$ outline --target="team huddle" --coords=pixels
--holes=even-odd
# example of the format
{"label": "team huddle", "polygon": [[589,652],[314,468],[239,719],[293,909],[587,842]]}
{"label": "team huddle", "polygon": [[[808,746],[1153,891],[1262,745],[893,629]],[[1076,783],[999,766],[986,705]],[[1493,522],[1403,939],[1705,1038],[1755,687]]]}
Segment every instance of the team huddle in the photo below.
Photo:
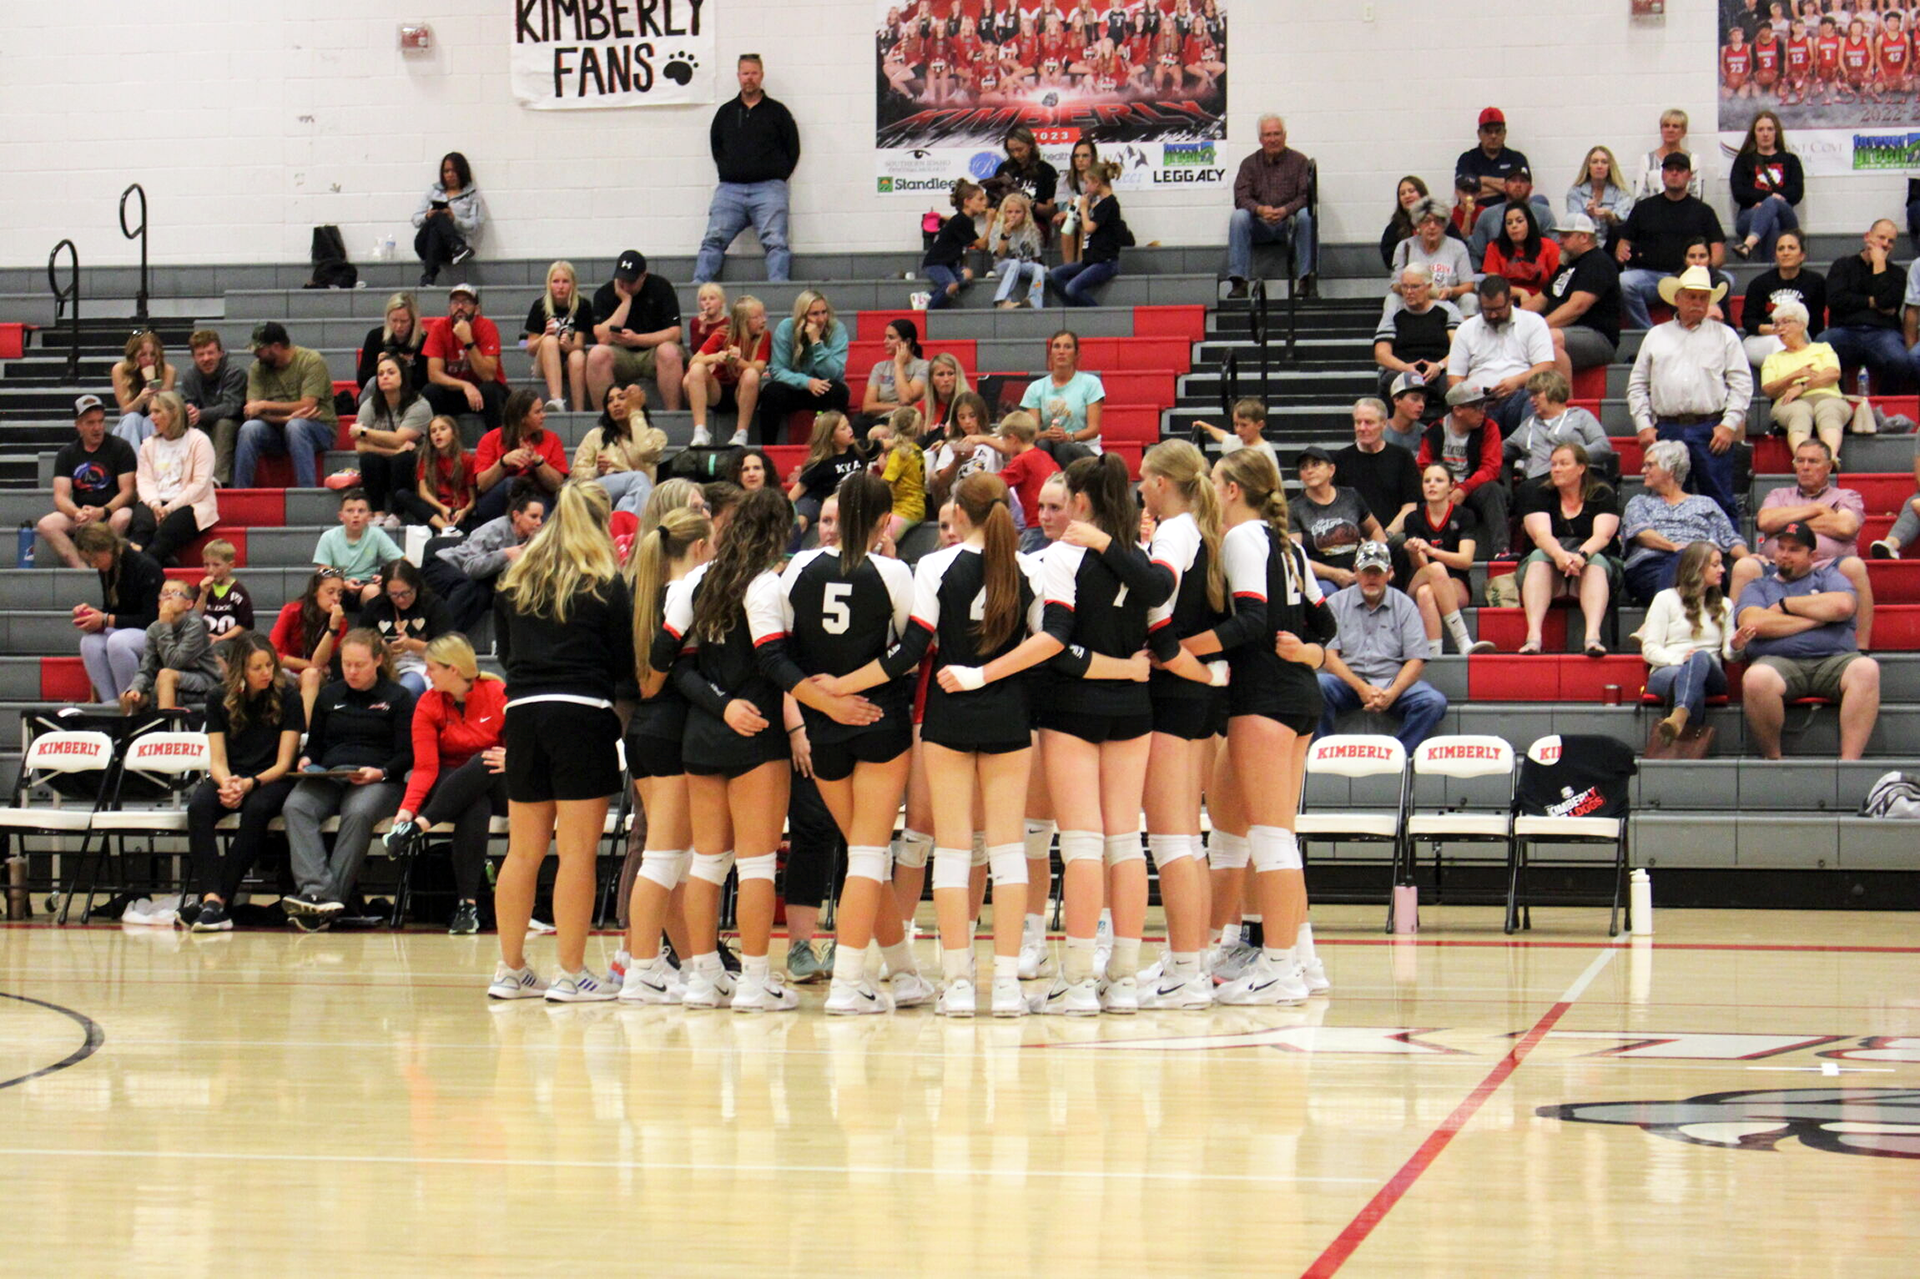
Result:
{"label": "team huddle", "polygon": [[[848,847],[826,1012],[869,1015],[933,1001],[944,1016],[1102,1013],[1296,1003],[1328,987],[1313,946],[1294,820],[1307,747],[1323,706],[1316,674],[1334,627],[1300,548],[1290,540],[1281,477],[1264,451],[1242,449],[1209,468],[1192,444],[1169,440],[1145,454],[1137,505],[1122,460],[1110,454],[1076,459],[1042,491],[1044,547],[1021,553],[1004,480],[984,470],[963,477],[941,513],[942,546],[910,569],[890,555],[888,485],[866,470],[845,477],[819,517],[820,546],[787,559],[793,517],[786,494],[768,486],[711,509],[693,484],[666,485],[646,514],[625,575],[590,545],[606,526],[605,503],[571,485],[500,595],[513,837],[497,890],[502,956],[488,994],[500,999],[607,1000],[753,1012],[796,1009],[799,996],[770,963],[777,859],[795,771],[812,780]],[[616,775],[615,694],[638,704],[624,730],[624,754],[648,827],[624,944],[605,979],[584,967],[593,846]],[[523,946],[534,881],[553,832],[562,858],[554,905],[562,974],[549,985],[527,965]],[[929,864],[941,954],[938,986],[918,972],[908,931]],[[1157,964],[1141,968],[1150,851],[1158,871],[1169,940]],[[1063,870],[1064,954],[1056,964],[1042,922],[1055,831]],[[738,977],[722,966],[715,933],[729,872],[737,875]],[[974,928],[989,880],[994,910],[992,975],[975,972]],[[1260,921],[1260,947],[1243,941],[1242,918]]]}
{"label": "team huddle", "polygon": [[1890,101],[1916,91],[1914,39],[1898,10],[1879,14],[1877,28],[1870,15],[1853,16],[1843,24],[1832,13],[1818,18],[1817,26],[1795,17],[1783,33],[1773,25],[1761,25],[1750,41],[1742,26],[1731,26],[1720,52],[1721,99],[1766,98],[1783,106]]}

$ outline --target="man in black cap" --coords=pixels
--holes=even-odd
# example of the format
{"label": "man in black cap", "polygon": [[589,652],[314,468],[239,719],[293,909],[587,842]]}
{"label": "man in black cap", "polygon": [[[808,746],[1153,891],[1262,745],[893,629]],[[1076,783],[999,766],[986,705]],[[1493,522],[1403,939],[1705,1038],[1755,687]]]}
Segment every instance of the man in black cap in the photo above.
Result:
{"label": "man in black cap", "polygon": [[1698,237],[1707,240],[1711,266],[1717,270],[1725,259],[1725,233],[1713,208],[1687,191],[1694,172],[1690,155],[1674,151],[1661,162],[1663,190],[1658,196],[1639,199],[1614,239],[1615,259],[1625,267],[1620,276],[1621,301],[1626,324],[1636,328],[1651,328],[1650,303],[1658,297],[1659,281],[1683,270],[1688,242]]}
{"label": "man in black cap", "polygon": [[693,281],[697,284],[719,278],[728,246],[751,223],[765,250],[767,279],[775,283],[789,280],[791,260],[788,238],[789,195],[787,183],[801,155],[796,123],[786,106],[763,93],[764,66],[758,53],[745,53],[737,60],[738,95],[717,110],[710,129],[710,146],[720,178],[709,209],[709,222],[697,256]]}
{"label": "man in black cap", "polygon": [[499,427],[509,388],[501,359],[501,339],[496,323],[480,314],[480,298],[476,287],[462,282],[449,289],[447,317],[427,320],[427,335],[422,351],[428,365],[428,383],[423,392],[435,414],[456,417],[462,414],[480,414],[489,430]]}
{"label": "man in black cap", "polygon": [[586,381],[589,406],[599,406],[612,385],[628,386],[640,378],[654,379],[666,410],[676,411],[681,408],[685,359],[681,344],[682,318],[675,290],[666,279],[650,274],[643,253],[627,249],[617,260],[612,280],[598,289],[593,299],[595,345],[588,351]]}
{"label": "man in black cap", "polygon": [[133,447],[125,440],[106,432],[103,399],[88,393],[77,398],[74,408],[77,439],[61,448],[56,457],[52,488],[55,510],[39,519],[37,531],[66,568],[82,569],[89,567],[72,544],[70,533],[88,524],[104,522],[124,536],[130,520],[135,491],[137,459]]}
{"label": "man in black cap", "polygon": [[1786,702],[1814,696],[1840,703],[1840,759],[1861,759],[1876,722],[1880,696],[1880,674],[1876,661],[1859,653],[1855,640],[1856,594],[1838,568],[1814,566],[1818,535],[1805,522],[1794,521],[1774,533],[1774,572],[1752,582],[1739,594],[1733,645],[1751,660],[1742,683],[1745,716],[1754,745],[1764,759],[1778,759]]}

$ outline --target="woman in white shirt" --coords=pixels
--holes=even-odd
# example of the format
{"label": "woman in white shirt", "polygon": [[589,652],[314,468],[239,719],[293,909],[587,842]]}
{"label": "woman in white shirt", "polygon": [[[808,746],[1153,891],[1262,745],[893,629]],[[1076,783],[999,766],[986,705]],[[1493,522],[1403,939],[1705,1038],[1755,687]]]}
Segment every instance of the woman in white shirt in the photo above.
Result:
{"label": "woman in white shirt", "polygon": [[[1668,155],[1676,153],[1692,154],[1686,144],[1689,124],[1687,113],[1676,108],[1662,112],[1660,119],[1661,144],[1647,154],[1632,193],[1637,198],[1647,198],[1662,195],[1663,189],[1662,165]],[[1702,198],[1703,186],[1700,161],[1696,155],[1687,193],[1696,198]]]}
{"label": "woman in white shirt", "polygon": [[213,482],[214,450],[207,433],[189,429],[185,400],[175,391],[162,391],[154,399],[150,411],[155,430],[138,449],[136,484],[137,500],[126,535],[136,550],[144,550],[163,566],[173,564],[179,552],[219,519]]}
{"label": "woman in white shirt", "polygon": [[1695,541],[1682,552],[1673,586],[1656,593],[1637,636],[1649,668],[1646,691],[1667,701],[1673,709],[1657,726],[1661,740],[1669,743],[1702,714],[1707,696],[1725,694],[1728,686],[1723,663],[1735,659],[1752,637],[1751,629],[1733,627],[1731,602],[1722,593],[1725,571],[1721,550],[1710,542]]}

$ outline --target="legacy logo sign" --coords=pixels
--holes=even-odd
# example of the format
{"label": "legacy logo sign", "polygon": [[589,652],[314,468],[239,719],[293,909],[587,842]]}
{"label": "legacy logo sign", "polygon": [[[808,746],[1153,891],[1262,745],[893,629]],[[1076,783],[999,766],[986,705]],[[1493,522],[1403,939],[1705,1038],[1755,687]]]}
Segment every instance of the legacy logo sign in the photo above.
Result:
{"label": "legacy logo sign", "polygon": [[715,101],[715,22],[722,0],[513,0],[514,42],[511,54],[511,78],[516,99],[535,110],[593,109],[707,103]]}

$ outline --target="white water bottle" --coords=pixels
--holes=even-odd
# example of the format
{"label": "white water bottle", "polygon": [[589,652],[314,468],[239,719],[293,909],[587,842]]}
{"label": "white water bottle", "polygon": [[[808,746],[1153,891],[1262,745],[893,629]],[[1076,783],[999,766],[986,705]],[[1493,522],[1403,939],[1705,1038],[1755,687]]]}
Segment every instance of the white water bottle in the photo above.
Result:
{"label": "white water bottle", "polygon": [[1654,931],[1652,913],[1653,909],[1650,877],[1645,869],[1633,869],[1630,875],[1629,894],[1629,906],[1631,933],[1637,936],[1651,936]]}
{"label": "white water bottle", "polygon": [[389,232],[383,243],[382,261],[394,261],[396,254],[396,238]]}

